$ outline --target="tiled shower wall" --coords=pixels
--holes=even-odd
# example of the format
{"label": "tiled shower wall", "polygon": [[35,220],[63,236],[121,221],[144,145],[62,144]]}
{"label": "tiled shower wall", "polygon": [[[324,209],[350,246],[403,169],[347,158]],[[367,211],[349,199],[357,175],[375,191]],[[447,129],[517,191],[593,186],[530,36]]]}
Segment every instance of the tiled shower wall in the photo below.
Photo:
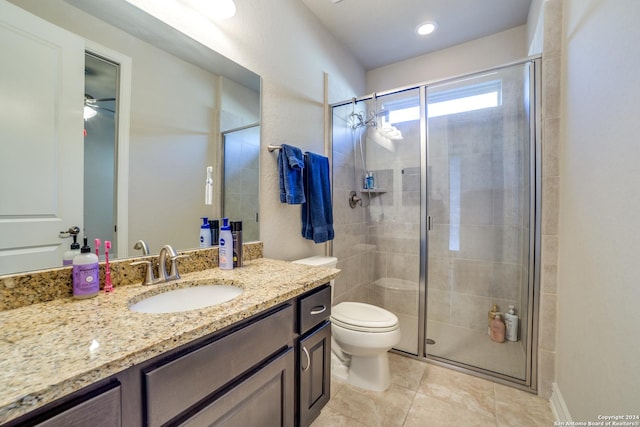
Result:
{"label": "tiled shower wall", "polygon": [[[367,167],[374,175],[376,186],[381,192],[371,194],[368,229],[369,239],[368,243],[376,248],[370,255],[374,281],[384,277],[404,280],[415,283],[415,288],[418,288],[419,275],[420,205],[420,148],[419,121],[395,124],[402,133],[404,139],[390,143],[391,150],[370,141],[367,146]],[[365,204],[369,202],[365,194]],[[370,128],[369,133],[376,132]]]}
{"label": "tiled shower wall", "polygon": [[[367,267],[367,258],[369,251],[367,243],[367,211],[358,205],[354,210],[349,205],[349,193],[361,187],[362,170],[354,174],[354,138],[357,137],[347,125],[346,121],[352,107],[348,105],[335,108],[333,114],[333,200],[335,237],[333,243],[333,255],[338,258],[337,268],[341,269],[342,273],[336,280],[334,290],[334,304],[343,301],[355,301],[368,302],[368,291],[366,286],[372,279],[371,271]],[[359,185],[356,189],[356,174],[359,178]]]}

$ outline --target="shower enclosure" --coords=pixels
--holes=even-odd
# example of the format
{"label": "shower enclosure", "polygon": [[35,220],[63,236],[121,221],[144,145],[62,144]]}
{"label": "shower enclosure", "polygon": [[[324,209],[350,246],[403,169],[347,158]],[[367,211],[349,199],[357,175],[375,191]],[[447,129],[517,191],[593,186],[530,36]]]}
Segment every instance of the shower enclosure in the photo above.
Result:
{"label": "shower enclosure", "polygon": [[[337,230],[333,247],[343,273],[336,283],[335,299],[367,302],[386,308],[399,317],[402,339],[396,350],[416,357],[429,359],[488,375],[535,389],[535,332],[537,239],[536,232],[537,190],[535,96],[536,60],[531,60],[476,74],[353,100],[333,105],[334,225]],[[504,314],[512,305],[519,318],[517,341],[494,342],[488,334],[488,313],[494,305]]]}

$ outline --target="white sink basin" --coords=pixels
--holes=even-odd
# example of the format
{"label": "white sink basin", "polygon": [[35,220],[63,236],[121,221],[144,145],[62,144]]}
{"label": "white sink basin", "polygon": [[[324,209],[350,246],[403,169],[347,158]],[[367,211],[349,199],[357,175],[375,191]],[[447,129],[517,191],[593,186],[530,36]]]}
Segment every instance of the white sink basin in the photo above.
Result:
{"label": "white sink basin", "polygon": [[145,313],[170,313],[186,311],[208,307],[228,301],[236,297],[242,293],[243,289],[239,287],[230,285],[202,285],[176,289],[146,298],[130,306],[130,310]]}

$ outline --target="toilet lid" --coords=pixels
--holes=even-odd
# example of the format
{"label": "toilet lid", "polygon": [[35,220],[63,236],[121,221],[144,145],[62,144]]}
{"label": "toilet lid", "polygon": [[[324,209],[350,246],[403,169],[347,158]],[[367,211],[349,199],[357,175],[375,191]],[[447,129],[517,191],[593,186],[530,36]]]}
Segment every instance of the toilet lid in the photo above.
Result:
{"label": "toilet lid", "polygon": [[356,302],[342,302],[332,307],[331,319],[335,324],[351,330],[361,331],[382,332],[391,331],[397,329],[398,325],[398,318],[392,313],[382,308],[368,304]]}

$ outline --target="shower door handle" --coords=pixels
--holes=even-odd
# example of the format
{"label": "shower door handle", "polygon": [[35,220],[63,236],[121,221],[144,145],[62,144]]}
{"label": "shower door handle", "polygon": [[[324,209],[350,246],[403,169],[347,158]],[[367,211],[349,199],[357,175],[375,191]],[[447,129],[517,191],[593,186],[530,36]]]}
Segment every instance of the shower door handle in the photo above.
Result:
{"label": "shower door handle", "polygon": [[432,229],[432,218],[429,214],[429,216],[427,216],[427,231],[431,231]]}

